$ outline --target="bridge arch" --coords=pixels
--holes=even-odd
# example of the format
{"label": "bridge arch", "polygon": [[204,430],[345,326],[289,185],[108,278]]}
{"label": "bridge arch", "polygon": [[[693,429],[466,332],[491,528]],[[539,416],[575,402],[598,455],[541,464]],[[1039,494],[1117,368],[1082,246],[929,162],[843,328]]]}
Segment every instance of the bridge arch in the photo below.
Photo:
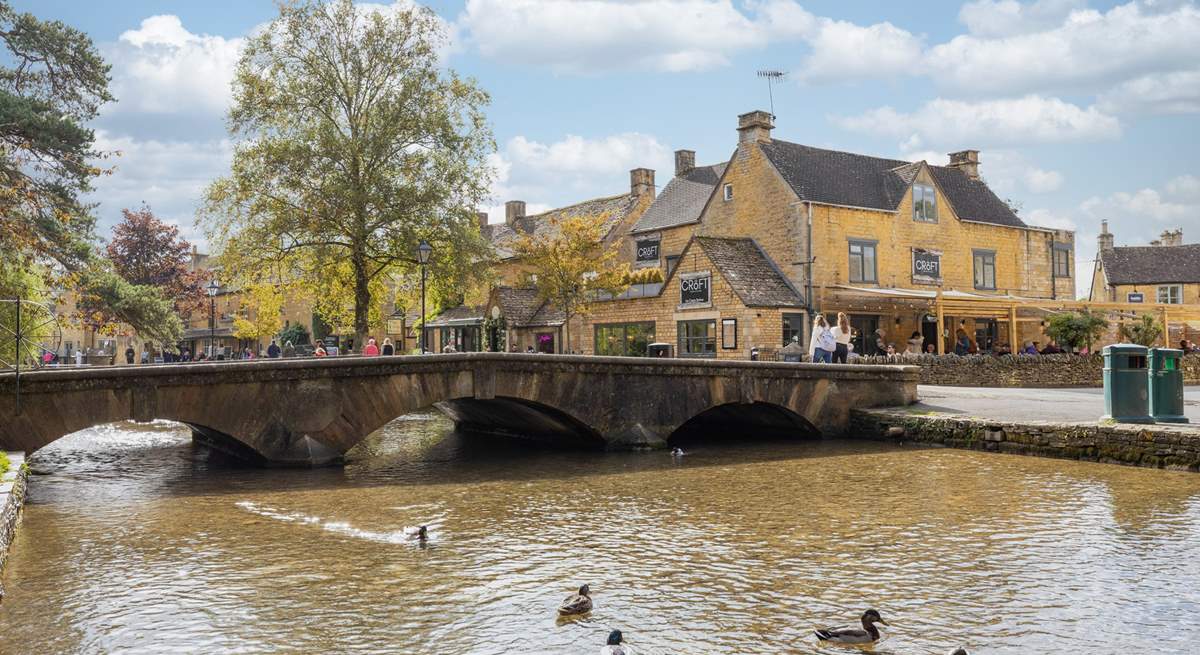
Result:
{"label": "bridge arch", "polygon": [[716,404],[691,417],[667,436],[667,444],[672,447],[703,441],[737,440],[747,436],[751,438],[790,438],[805,439],[820,438],[821,431],[807,419],[786,406],[766,401],[736,402]]}

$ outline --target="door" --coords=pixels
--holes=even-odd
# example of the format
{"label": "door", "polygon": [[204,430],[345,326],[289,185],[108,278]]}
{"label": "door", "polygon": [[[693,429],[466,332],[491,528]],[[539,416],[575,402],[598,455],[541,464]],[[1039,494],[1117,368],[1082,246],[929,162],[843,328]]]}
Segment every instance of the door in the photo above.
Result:
{"label": "door", "polygon": [[855,333],[852,342],[854,346],[854,352],[861,355],[872,355],[879,354],[875,344],[875,333],[879,325],[879,317],[875,315],[851,315],[849,318],[852,329]]}
{"label": "door", "polygon": [[934,345],[934,351],[936,354],[937,340],[938,338],[936,316],[927,315],[923,318],[921,328],[923,340],[922,352],[927,351],[930,344]]}
{"label": "door", "polygon": [[554,334],[550,332],[540,332],[535,334],[536,347],[537,353],[554,354],[555,352],[555,345]]}

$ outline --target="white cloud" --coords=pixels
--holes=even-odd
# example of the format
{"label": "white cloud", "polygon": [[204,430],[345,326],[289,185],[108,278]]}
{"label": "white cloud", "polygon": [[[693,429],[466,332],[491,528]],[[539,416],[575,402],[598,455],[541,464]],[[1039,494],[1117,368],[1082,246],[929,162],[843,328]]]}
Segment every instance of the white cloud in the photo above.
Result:
{"label": "white cloud", "polygon": [[1170,180],[1166,183],[1165,188],[1167,194],[1181,201],[1194,202],[1200,204],[1200,177],[1193,175],[1181,175]]}
{"label": "white cloud", "polygon": [[1200,112],[1200,70],[1165,73],[1155,73],[1124,82],[1101,94],[1098,99],[1098,106],[1107,112],[1135,113],[1176,114]]}
{"label": "white cloud", "polygon": [[906,75],[913,73],[921,58],[922,48],[921,40],[909,32],[886,22],[864,27],[849,22],[820,19],[818,30],[808,39],[813,51],[803,63],[799,75],[805,81],[841,81],[848,77],[858,78]]}
{"label": "white cloud", "polygon": [[983,37],[994,37],[1042,31],[1058,26],[1071,12],[1086,6],[1084,0],[1038,0],[1032,3],[1025,4],[1012,0],[976,0],[966,3],[959,11],[959,20],[966,25],[971,33]]}
{"label": "white cloud", "polygon": [[1045,170],[1038,168],[1031,168],[1025,173],[1024,178],[1025,184],[1029,191],[1033,193],[1046,193],[1055,191],[1062,187],[1064,180],[1063,175],[1057,171]]}
{"label": "white cloud", "polygon": [[1068,216],[1057,212],[1042,208],[1038,208],[1026,212],[1022,212],[1021,217],[1023,221],[1030,225],[1048,228],[1068,230],[1076,230],[1077,226],[1076,222]]}
{"label": "white cloud", "polygon": [[197,34],[188,31],[176,15],[158,15],[143,19],[139,28],[122,33],[117,43],[106,49],[106,58],[113,66],[114,77],[112,87],[118,101],[112,110],[123,112],[166,113],[200,113],[221,114],[227,109],[231,98],[230,85],[235,67],[244,39]]}
{"label": "white cloud", "polygon": [[1086,200],[1080,205],[1080,209],[1087,215],[1095,219],[1128,219],[1131,224],[1143,227],[1137,233],[1171,227],[1173,223],[1194,220],[1200,213],[1200,203],[1182,201],[1160,191],[1152,188],[1144,188],[1133,192],[1120,191],[1104,196],[1094,196]]}
{"label": "white cloud", "polygon": [[951,149],[966,147],[980,148],[988,145],[1100,140],[1118,137],[1122,131],[1116,118],[1103,113],[1094,107],[1082,108],[1058,99],[1031,95],[1021,98],[973,102],[938,98],[928,102],[914,112],[902,113],[887,105],[855,116],[833,118],[834,122],[851,131],[890,135],[930,145],[941,145]]}

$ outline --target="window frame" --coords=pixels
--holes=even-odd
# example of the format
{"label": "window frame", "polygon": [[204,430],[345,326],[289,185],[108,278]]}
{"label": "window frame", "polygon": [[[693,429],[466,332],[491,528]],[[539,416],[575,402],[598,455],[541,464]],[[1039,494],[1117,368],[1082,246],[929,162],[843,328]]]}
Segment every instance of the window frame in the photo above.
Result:
{"label": "window frame", "polygon": [[[796,341],[802,345],[806,345],[805,341],[807,336],[805,330],[807,323],[807,317],[802,313],[788,312],[781,314],[781,332],[782,342],[781,347],[784,347],[791,343],[789,335],[797,337]],[[798,328],[793,326],[792,322],[798,320],[799,324]]]}
{"label": "window frame", "polygon": [[[1072,278],[1072,249],[1064,246],[1054,245],[1052,252],[1052,270],[1056,279],[1068,278]],[[1059,260],[1060,254],[1066,273],[1062,272],[1059,266]]]}
{"label": "window frame", "polygon": [[[1183,284],[1166,284],[1164,285],[1157,285],[1156,292],[1156,302],[1159,304],[1183,304]],[[1163,293],[1164,289],[1168,291],[1166,300],[1163,299]]]}
{"label": "window frame", "polygon": [[[916,182],[912,184],[912,217],[914,221],[925,223],[938,223],[937,190],[932,184],[927,184]],[[918,210],[918,207],[925,207],[925,201],[932,209],[932,217],[926,216],[924,212]],[[922,204],[918,205],[918,190],[920,190]],[[926,195],[932,197],[931,201],[927,200]]]}
{"label": "window frame", "polygon": [[[738,346],[737,325],[737,318],[721,318],[720,325],[721,347],[724,350],[736,350]],[[727,338],[728,334],[726,330],[730,327],[732,328],[732,343]]]}
{"label": "window frame", "polygon": [[[997,276],[996,251],[985,249],[972,249],[973,271],[973,283],[976,290],[996,291],[997,287]],[[991,269],[991,286],[987,286],[986,272],[986,268],[989,261]],[[982,286],[980,283],[980,269],[979,264],[982,258],[984,265],[984,280]]]}
{"label": "window frame", "polygon": [[678,265],[681,259],[681,254],[676,255],[669,255],[664,258],[665,268],[664,276],[670,276]]}
{"label": "window frame", "polygon": [[727,202],[727,201],[731,201],[734,197],[734,192],[732,183],[725,183],[723,186],[723,200]]}
{"label": "window frame", "polygon": [[[878,241],[875,240],[848,238],[848,280],[853,283],[878,284]],[[858,256],[860,260],[860,279],[855,279],[854,275],[853,260],[854,254],[852,249],[856,246],[860,248],[870,248],[872,265],[871,276],[868,280],[865,276],[866,272],[865,261],[865,251],[861,251]]]}
{"label": "window frame", "polygon": [[[718,318],[702,318],[704,319],[677,320],[677,356],[683,358],[717,358],[717,341],[718,335],[717,328]],[[687,327],[696,324],[706,324],[711,330],[711,336],[701,337],[693,337]],[[699,352],[692,352],[690,348],[684,348],[685,343],[690,344],[694,342],[701,342],[705,347]]]}
{"label": "window frame", "polygon": [[[653,320],[646,321],[635,321],[600,323],[593,324],[593,353],[598,356],[615,356],[636,357],[649,356],[631,354],[629,349],[630,341],[630,327],[649,328],[649,332],[653,335],[647,343],[647,348],[650,343],[655,343],[657,338],[657,322]],[[617,341],[620,345],[621,353],[615,354],[608,352],[601,353],[600,340],[601,330],[616,329],[620,327],[620,335]]]}

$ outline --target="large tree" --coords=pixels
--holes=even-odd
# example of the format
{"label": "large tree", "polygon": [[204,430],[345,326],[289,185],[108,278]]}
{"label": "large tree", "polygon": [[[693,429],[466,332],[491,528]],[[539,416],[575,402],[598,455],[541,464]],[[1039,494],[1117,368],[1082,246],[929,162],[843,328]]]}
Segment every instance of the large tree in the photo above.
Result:
{"label": "large tree", "polygon": [[425,8],[375,10],[358,7],[349,0],[281,4],[279,17],[246,44],[237,68],[228,125],[237,145],[230,175],[211,184],[200,217],[220,255],[227,276],[249,282],[280,275],[310,292],[323,318],[340,319],[321,312],[321,307],[352,307],[353,331],[362,343],[380,303],[379,281],[415,270],[415,247],[423,240],[434,246],[430,277],[433,300],[450,299],[481,279],[489,253],[475,223],[474,209],[486,198],[491,173],[485,159],[495,146],[482,110],[488,101],[486,92],[442,66],[437,55],[447,39],[438,17]]}
{"label": "large tree", "polygon": [[97,254],[92,208],[81,201],[81,196],[91,191],[94,178],[110,172],[94,164],[112,154],[96,150],[93,131],[84,126],[98,115],[100,106],[113,99],[107,90],[109,70],[87,35],[56,21],[42,21],[30,14],[15,12],[7,2],[0,0],[0,39],[6,51],[0,59],[0,249],[10,266],[27,272],[40,271],[58,287],[79,287],[106,304],[107,309],[148,336],[171,341],[181,333],[181,323],[154,288],[128,284]]}

